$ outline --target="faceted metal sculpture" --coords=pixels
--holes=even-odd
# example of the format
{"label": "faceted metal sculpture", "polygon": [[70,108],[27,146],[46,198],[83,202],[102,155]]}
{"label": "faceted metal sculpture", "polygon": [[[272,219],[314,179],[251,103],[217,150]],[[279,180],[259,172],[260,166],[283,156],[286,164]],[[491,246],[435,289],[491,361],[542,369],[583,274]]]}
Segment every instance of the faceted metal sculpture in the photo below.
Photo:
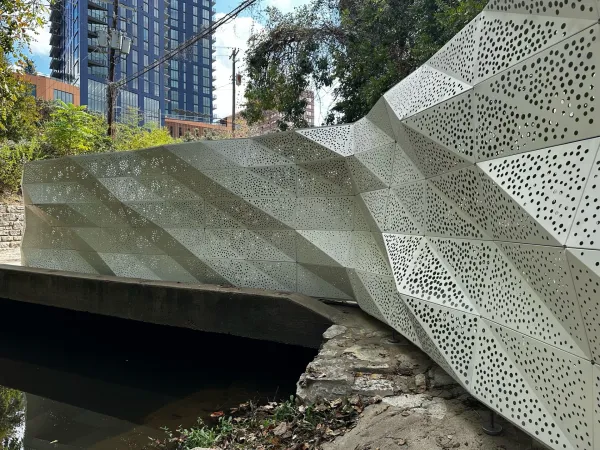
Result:
{"label": "faceted metal sculpture", "polygon": [[424,350],[477,398],[554,449],[600,449],[600,262],[600,115],[598,111],[600,54],[599,6],[596,0],[492,0],[487,8],[427,63],[383,96],[367,117],[354,124],[274,134],[256,138],[183,144],[125,153],[91,155],[27,164],[23,188],[27,209],[22,261],[29,266],[141,278],[224,284],[299,292],[314,296],[357,300],[364,310],[395,328]]}

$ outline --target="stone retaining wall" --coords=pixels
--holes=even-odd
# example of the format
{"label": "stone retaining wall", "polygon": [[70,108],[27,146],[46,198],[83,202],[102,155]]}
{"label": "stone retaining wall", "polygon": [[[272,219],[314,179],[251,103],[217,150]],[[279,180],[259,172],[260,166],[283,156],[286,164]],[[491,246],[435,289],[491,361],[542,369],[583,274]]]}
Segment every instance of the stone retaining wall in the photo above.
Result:
{"label": "stone retaining wall", "polygon": [[24,227],[24,206],[17,204],[4,204],[0,203],[0,252],[10,249],[19,248],[21,244]]}

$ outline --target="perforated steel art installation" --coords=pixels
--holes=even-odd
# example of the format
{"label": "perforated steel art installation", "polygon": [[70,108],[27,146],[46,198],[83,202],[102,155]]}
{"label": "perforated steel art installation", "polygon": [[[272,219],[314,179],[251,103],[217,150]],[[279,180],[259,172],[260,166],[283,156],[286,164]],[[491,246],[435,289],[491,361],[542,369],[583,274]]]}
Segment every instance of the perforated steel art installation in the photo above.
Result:
{"label": "perforated steel art installation", "polygon": [[354,124],[289,132],[248,139],[182,144],[126,153],[92,155],[27,164],[23,188],[27,212],[22,261],[29,266],[141,278],[224,284],[299,292],[314,296],[357,300],[364,310],[395,328],[430,355],[476,397],[554,449],[600,449],[600,289],[600,168],[598,114],[600,51],[599,6],[595,0],[532,1],[496,0],[426,64],[388,92],[366,117]]}

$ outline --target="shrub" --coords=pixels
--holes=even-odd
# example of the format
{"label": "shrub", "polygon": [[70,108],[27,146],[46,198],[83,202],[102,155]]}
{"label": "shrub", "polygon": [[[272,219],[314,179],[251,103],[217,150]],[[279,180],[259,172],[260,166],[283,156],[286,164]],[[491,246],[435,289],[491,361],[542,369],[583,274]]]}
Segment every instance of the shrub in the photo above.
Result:
{"label": "shrub", "polygon": [[20,189],[24,163],[44,158],[38,141],[34,140],[30,141],[24,141],[17,143],[9,141],[0,145],[0,193],[5,194],[18,193]]}
{"label": "shrub", "polygon": [[58,101],[55,108],[50,114],[50,120],[46,123],[43,135],[43,142],[47,152],[57,156],[74,155],[86,153],[110,151],[112,145],[107,133],[106,121],[100,116],[87,112],[85,106],[76,106]]}
{"label": "shrub", "polygon": [[116,138],[114,144],[115,150],[122,151],[135,150],[179,142],[179,140],[172,138],[167,128],[158,126],[155,122],[145,122],[143,114],[134,108],[129,108],[121,118],[121,122],[116,124]]}

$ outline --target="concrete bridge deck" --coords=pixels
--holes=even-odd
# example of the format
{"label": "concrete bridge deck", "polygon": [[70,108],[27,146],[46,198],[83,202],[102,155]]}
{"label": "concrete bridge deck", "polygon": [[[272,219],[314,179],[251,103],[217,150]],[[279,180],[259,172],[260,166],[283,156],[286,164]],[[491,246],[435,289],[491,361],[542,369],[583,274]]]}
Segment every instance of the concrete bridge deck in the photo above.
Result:
{"label": "concrete bridge deck", "polygon": [[204,285],[193,285],[174,282],[144,280],[111,276],[85,274],[0,264],[0,298],[63,308],[151,323],[272,341],[313,348],[321,346],[323,332],[334,323],[348,325],[360,319],[310,297],[294,293]]}

